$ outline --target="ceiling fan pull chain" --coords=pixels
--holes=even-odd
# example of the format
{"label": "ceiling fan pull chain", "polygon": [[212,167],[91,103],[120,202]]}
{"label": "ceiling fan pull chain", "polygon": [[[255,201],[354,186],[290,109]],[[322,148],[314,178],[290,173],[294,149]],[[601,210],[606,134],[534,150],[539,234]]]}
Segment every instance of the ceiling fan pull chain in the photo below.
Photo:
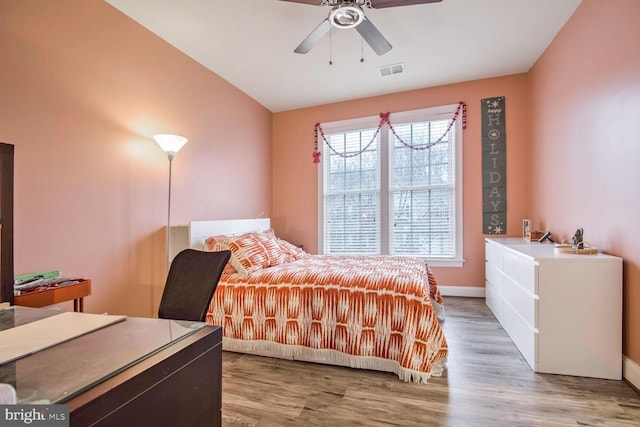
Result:
{"label": "ceiling fan pull chain", "polygon": [[361,38],[361,57],[360,62],[363,63],[364,61],[363,45],[364,41],[362,37]]}
{"label": "ceiling fan pull chain", "polygon": [[329,41],[330,56],[329,65],[331,65],[333,64],[332,59],[332,33],[333,33],[332,29],[330,29],[329,33],[330,43]]}

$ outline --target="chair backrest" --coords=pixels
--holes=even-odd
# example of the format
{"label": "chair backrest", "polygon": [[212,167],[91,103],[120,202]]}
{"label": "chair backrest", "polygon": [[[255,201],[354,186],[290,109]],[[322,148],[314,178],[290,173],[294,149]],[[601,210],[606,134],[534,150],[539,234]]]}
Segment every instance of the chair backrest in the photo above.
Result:
{"label": "chair backrest", "polygon": [[225,266],[231,255],[231,251],[207,252],[190,249],[185,249],[176,255],[171,265],[158,311],[159,318],[195,321],[205,321],[208,308]]}

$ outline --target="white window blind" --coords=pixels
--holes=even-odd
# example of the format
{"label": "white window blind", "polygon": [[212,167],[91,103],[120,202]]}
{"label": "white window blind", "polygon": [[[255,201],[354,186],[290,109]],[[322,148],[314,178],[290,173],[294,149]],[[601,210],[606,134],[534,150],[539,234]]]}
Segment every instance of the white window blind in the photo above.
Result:
{"label": "white window blind", "polygon": [[[379,142],[376,136],[374,140],[375,129],[366,129],[332,134],[327,137],[335,151],[327,150],[325,160],[327,166],[325,189],[325,209],[327,221],[324,253],[341,254],[353,253],[374,254],[380,253],[380,211]],[[339,156],[338,152],[350,157]],[[363,150],[362,154],[356,154]]]}
{"label": "white window blind", "polygon": [[455,144],[449,142],[454,140],[454,130],[445,133],[449,120],[430,121],[399,125],[395,127],[396,133],[406,143],[415,148],[425,148],[442,137],[442,139],[430,148],[421,150],[414,150],[401,143],[394,134],[390,148],[392,178],[389,188],[390,196],[393,202],[390,206],[392,223],[390,228],[391,238],[390,254],[415,255],[427,257],[455,257],[455,164],[453,160]]}
{"label": "white window blind", "polygon": [[320,252],[328,254],[382,254],[419,256],[429,261],[431,265],[460,265],[462,260],[461,171],[461,127],[458,122],[446,132],[457,105],[392,114],[391,121],[396,136],[386,123],[376,134],[379,118],[375,117],[321,124],[330,147],[318,136],[323,151],[320,174]]}

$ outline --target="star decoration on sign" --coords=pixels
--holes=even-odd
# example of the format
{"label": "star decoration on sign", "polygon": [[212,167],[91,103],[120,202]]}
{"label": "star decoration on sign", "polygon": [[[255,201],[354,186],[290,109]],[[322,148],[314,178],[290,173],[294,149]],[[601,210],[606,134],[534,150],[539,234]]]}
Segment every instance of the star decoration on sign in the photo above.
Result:
{"label": "star decoration on sign", "polygon": [[493,101],[491,104],[492,107],[497,108],[499,106],[499,102],[497,101]]}
{"label": "star decoration on sign", "polygon": [[487,234],[502,234],[503,231],[502,224],[497,226],[493,226],[491,225],[487,226],[488,232]]}
{"label": "star decoration on sign", "polygon": [[491,129],[488,134],[489,138],[494,140],[499,138],[500,136],[500,131],[496,129]]}

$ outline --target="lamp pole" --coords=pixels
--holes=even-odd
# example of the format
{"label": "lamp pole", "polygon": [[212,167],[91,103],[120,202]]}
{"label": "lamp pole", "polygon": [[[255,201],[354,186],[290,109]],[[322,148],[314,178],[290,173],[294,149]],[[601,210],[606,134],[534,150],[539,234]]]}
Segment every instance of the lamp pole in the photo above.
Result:
{"label": "lamp pole", "polygon": [[171,263],[171,234],[170,230],[171,210],[171,197],[172,175],[172,163],[175,153],[167,152],[168,157],[169,161],[169,172],[168,195],[167,220],[167,234],[166,238],[167,244],[167,271],[169,271]]}
{"label": "lamp pole", "polygon": [[167,225],[166,242],[167,246],[166,250],[167,264],[167,271],[169,271],[171,263],[171,234],[170,230],[171,216],[171,197],[172,175],[172,163],[173,159],[179,150],[185,145],[188,140],[187,138],[181,136],[170,134],[158,134],[153,137],[167,155],[169,162],[169,177],[168,194],[167,217]]}

